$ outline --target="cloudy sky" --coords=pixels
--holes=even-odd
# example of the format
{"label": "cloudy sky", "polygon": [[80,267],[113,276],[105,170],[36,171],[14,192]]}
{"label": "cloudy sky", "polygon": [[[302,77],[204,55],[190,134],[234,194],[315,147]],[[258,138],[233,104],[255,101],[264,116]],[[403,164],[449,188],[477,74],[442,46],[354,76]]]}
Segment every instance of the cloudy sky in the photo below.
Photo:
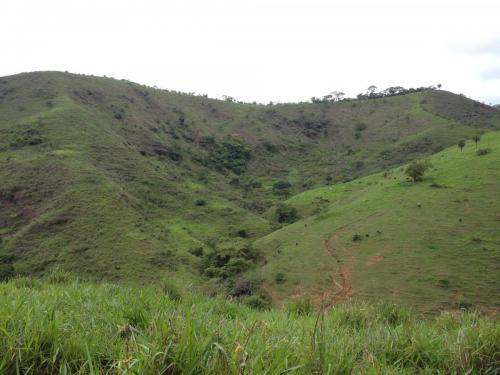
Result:
{"label": "cloudy sky", "polygon": [[500,0],[182,0],[44,0],[2,0],[0,4],[0,76],[35,70],[57,70],[88,74],[113,76],[163,88],[207,94],[216,98],[226,94],[247,101],[298,101],[324,95],[334,90],[342,90],[352,97],[373,84],[381,88],[397,85],[412,87],[441,83],[444,88],[489,103],[500,103]]}

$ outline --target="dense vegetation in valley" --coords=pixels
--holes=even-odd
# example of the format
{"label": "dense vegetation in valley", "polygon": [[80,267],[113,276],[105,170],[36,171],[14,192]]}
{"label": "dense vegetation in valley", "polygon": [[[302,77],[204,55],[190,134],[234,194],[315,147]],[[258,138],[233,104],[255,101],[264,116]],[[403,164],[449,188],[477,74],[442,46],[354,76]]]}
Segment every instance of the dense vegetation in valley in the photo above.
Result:
{"label": "dense vegetation in valley", "polygon": [[[435,89],[401,90],[397,88],[342,101],[323,99],[308,103],[266,105],[240,103],[150,88],[126,81],[56,72],[37,72],[0,78],[0,278],[5,279],[18,275],[42,276],[56,267],[92,280],[120,281],[145,284],[167,278],[209,294],[228,294],[252,305],[284,304],[288,299],[309,300],[318,307],[323,300],[331,304],[346,297],[383,299],[412,304],[422,311],[477,306],[487,310],[498,308],[499,224],[499,146],[500,111],[462,96]],[[421,182],[409,183],[402,170],[407,163],[428,157],[432,165]],[[467,139],[462,151],[456,144]],[[481,136],[478,145],[471,139]]]}
{"label": "dense vegetation in valley", "polygon": [[292,302],[284,309],[260,311],[220,298],[209,298],[190,293],[182,294],[167,283],[142,288],[121,286],[105,283],[87,283],[68,280],[64,273],[54,272],[44,281],[18,277],[0,286],[0,373],[5,374],[249,374],[388,374],[439,373],[454,374],[497,374],[500,368],[500,327],[496,321],[482,317],[475,311],[445,312],[431,319],[421,321],[412,311],[398,305],[382,304],[347,303],[326,311],[313,312],[310,305]]}

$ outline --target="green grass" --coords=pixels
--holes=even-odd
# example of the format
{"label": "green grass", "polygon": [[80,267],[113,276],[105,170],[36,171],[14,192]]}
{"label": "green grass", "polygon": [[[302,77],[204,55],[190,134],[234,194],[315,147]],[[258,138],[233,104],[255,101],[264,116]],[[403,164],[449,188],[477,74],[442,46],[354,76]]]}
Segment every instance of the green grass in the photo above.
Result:
{"label": "green grass", "polygon": [[425,373],[460,373],[493,374],[500,371],[500,326],[497,321],[484,318],[474,311],[448,312],[432,318],[423,319],[410,310],[396,305],[355,303],[342,305],[323,312],[315,312],[290,306],[285,309],[258,311],[220,297],[209,298],[189,292],[173,293],[171,287],[147,286],[141,288],[102,283],[72,281],[63,273],[52,273],[46,281],[23,278],[0,284],[0,372],[7,374],[216,374],[292,374],[387,373],[396,374]]}
{"label": "green grass", "polygon": [[[260,278],[274,287],[276,299],[283,300],[297,294],[308,294],[319,297],[326,291],[339,290],[334,281],[340,282],[337,261],[326,252],[323,241],[332,238],[334,251],[342,264],[351,270],[355,297],[376,300],[380,298],[413,305],[424,310],[455,308],[464,303],[499,306],[500,302],[498,273],[500,241],[498,226],[500,218],[500,203],[497,198],[500,187],[500,133],[492,132],[483,136],[479,147],[490,149],[490,153],[478,157],[474,143],[470,140],[462,152],[456,145],[429,158],[432,165],[421,183],[408,182],[402,167],[349,182],[310,190],[289,199],[286,203],[296,208],[303,219],[259,239],[255,246],[263,251],[268,261],[265,266],[255,271]],[[278,272],[286,274],[286,282],[278,284],[272,281]],[[361,235],[362,241],[352,241],[355,234]]]}

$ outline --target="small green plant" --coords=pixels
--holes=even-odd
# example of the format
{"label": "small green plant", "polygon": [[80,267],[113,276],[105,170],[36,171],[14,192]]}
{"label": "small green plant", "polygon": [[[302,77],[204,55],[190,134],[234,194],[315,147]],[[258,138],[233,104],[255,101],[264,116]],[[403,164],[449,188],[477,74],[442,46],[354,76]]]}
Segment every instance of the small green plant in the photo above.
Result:
{"label": "small green plant", "polygon": [[363,240],[363,236],[359,234],[354,234],[352,237],[352,241],[356,242],[359,241]]}
{"label": "small green plant", "polygon": [[282,272],[278,272],[275,276],[275,278],[274,279],[277,284],[281,284],[285,282],[286,280],[285,274]]}
{"label": "small green plant", "polygon": [[205,199],[202,199],[200,198],[195,200],[195,205],[198,206],[205,206],[207,203]]}
{"label": "small green plant", "polygon": [[308,295],[303,297],[295,300],[290,301],[287,306],[287,309],[290,314],[298,316],[305,316],[309,315],[314,311],[314,307],[312,302]]}
{"label": "small green plant", "polygon": [[171,279],[164,278],[161,282],[160,287],[163,293],[168,296],[168,298],[174,301],[179,301],[182,299],[182,295],[176,283]]}
{"label": "small green plant", "polygon": [[364,131],[367,127],[367,125],[366,124],[362,122],[359,122],[355,124],[354,128],[356,132],[360,132]]}
{"label": "small green plant", "polygon": [[274,182],[272,189],[275,194],[284,195],[288,195],[290,191],[291,186],[292,186],[289,182],[285,181],[279,181],[275,183]]}
{"label": "small green plant", "polygon": [[465,140],[461,140],[458,142],[458,146],[460,150],[461,152],[465,146],[466,143]]}
{"label": "small green plant", "polygon": [[245,229],[241,229],[237,231],[237,236],[243,238],[247,238],[248,236],[248,234],[246,230]]}
{"label": "small green plant", "polygon": [[488,154],[492,151],[489,149],[485,148],[481,148],[477,150],[476,153],[479,156],[483,156]]}

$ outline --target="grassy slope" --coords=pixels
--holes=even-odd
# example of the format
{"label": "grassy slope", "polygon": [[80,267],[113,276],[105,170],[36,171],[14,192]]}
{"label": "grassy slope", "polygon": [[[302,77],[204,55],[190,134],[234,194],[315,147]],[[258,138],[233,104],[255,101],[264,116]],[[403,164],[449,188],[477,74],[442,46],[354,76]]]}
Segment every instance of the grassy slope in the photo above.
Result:
{"label": "grassy slope", "polygon": [[[18,258],[14,266],[19,273],[44,274],[57,263],[68,270],[98,278],[147,281],[172,274],[188,283],[199,283],[199,259],[189,251],[201,247],[207,252],[248,244],[273,231],[276,225],[264,212],[284,198],[272,193],[272,184],[284,178],[292,183],[292,194],[323,184],[327,175],[338,181],[364,175],[436,151],[474,134],[500,127],[500,115],[494,109],[444,91],[431,91],[384,99],[327,104],[289,104],[270,106],[232,103],[153,89],[124,81],[52,72],[17,75],[0,79],[0,234],[4,251],[13,251]],[[241,176],[199,163],[213,151],[203,142],[211,135],[219,145],[227,137],[241,140],[251,152],[251,159],[246,173]],[[151,152],[157,146],[183,158],[178,160]],[[358,140],[354,136],[354,125],[360,121],[368,124]],[[245,229],[249,238],[239,238],[236,234],[239,229]],[[194,201],[201,197],[208,203],[204,206],[195,206]]]}
{"label": "grassy slope", "polygon": [[362,374],[459,373],[492,374],[500,372],[500,326],[497,321],[484,318],[473,312],[444,313],[432,319],[422,320],[405,308],[386,304],[370,305],[362,304],[344,305],[320,314],[297,314],[298,309],[259,311],[218,298],[209,298],[186,293],[177,303],[158,287],[135,288],[108,284],[92,284],[76,282],[63,282],[60,274],[46,282],[23,278],[0,284],[0,373],[47,374],[65,373],[116,374],[132,373],[143,374],[266,374],[357,373]]}
{"label": "grassy slope", "polygon": [[[381,298],[413,304],[423,309],[450,307],[466,303],[500,306],[500,281],[498,277],[500,269],[500,203],[497,198],[500,191],[500,133],[494,132],[483,136],[478,147],[491,149],[489,155],[477,156],[474,142],[469,141],[462,153],[456,145],[431,157],[432,166],[421,183],[408,183],[401,167],[350,182],[311,190],[290,198],[287,202],[296,208],[304,219],[257,240],[257,246],[266,253],[267,264],[258,271],[259,277],[267,282],[274,298],[280,300],[291,295],[309,294],[320,301],[325,293],[339,290],[342,281],[338,273],[339,266],[345,267],[350,274],[355,296],[376,300]],[[340,264],[326,251],[324,242],[329,239]],[[287,280],[281,284],[275,281],[276,275],[281,272]],[[364,238],[360,241],[352,241],[356,233]]]}

